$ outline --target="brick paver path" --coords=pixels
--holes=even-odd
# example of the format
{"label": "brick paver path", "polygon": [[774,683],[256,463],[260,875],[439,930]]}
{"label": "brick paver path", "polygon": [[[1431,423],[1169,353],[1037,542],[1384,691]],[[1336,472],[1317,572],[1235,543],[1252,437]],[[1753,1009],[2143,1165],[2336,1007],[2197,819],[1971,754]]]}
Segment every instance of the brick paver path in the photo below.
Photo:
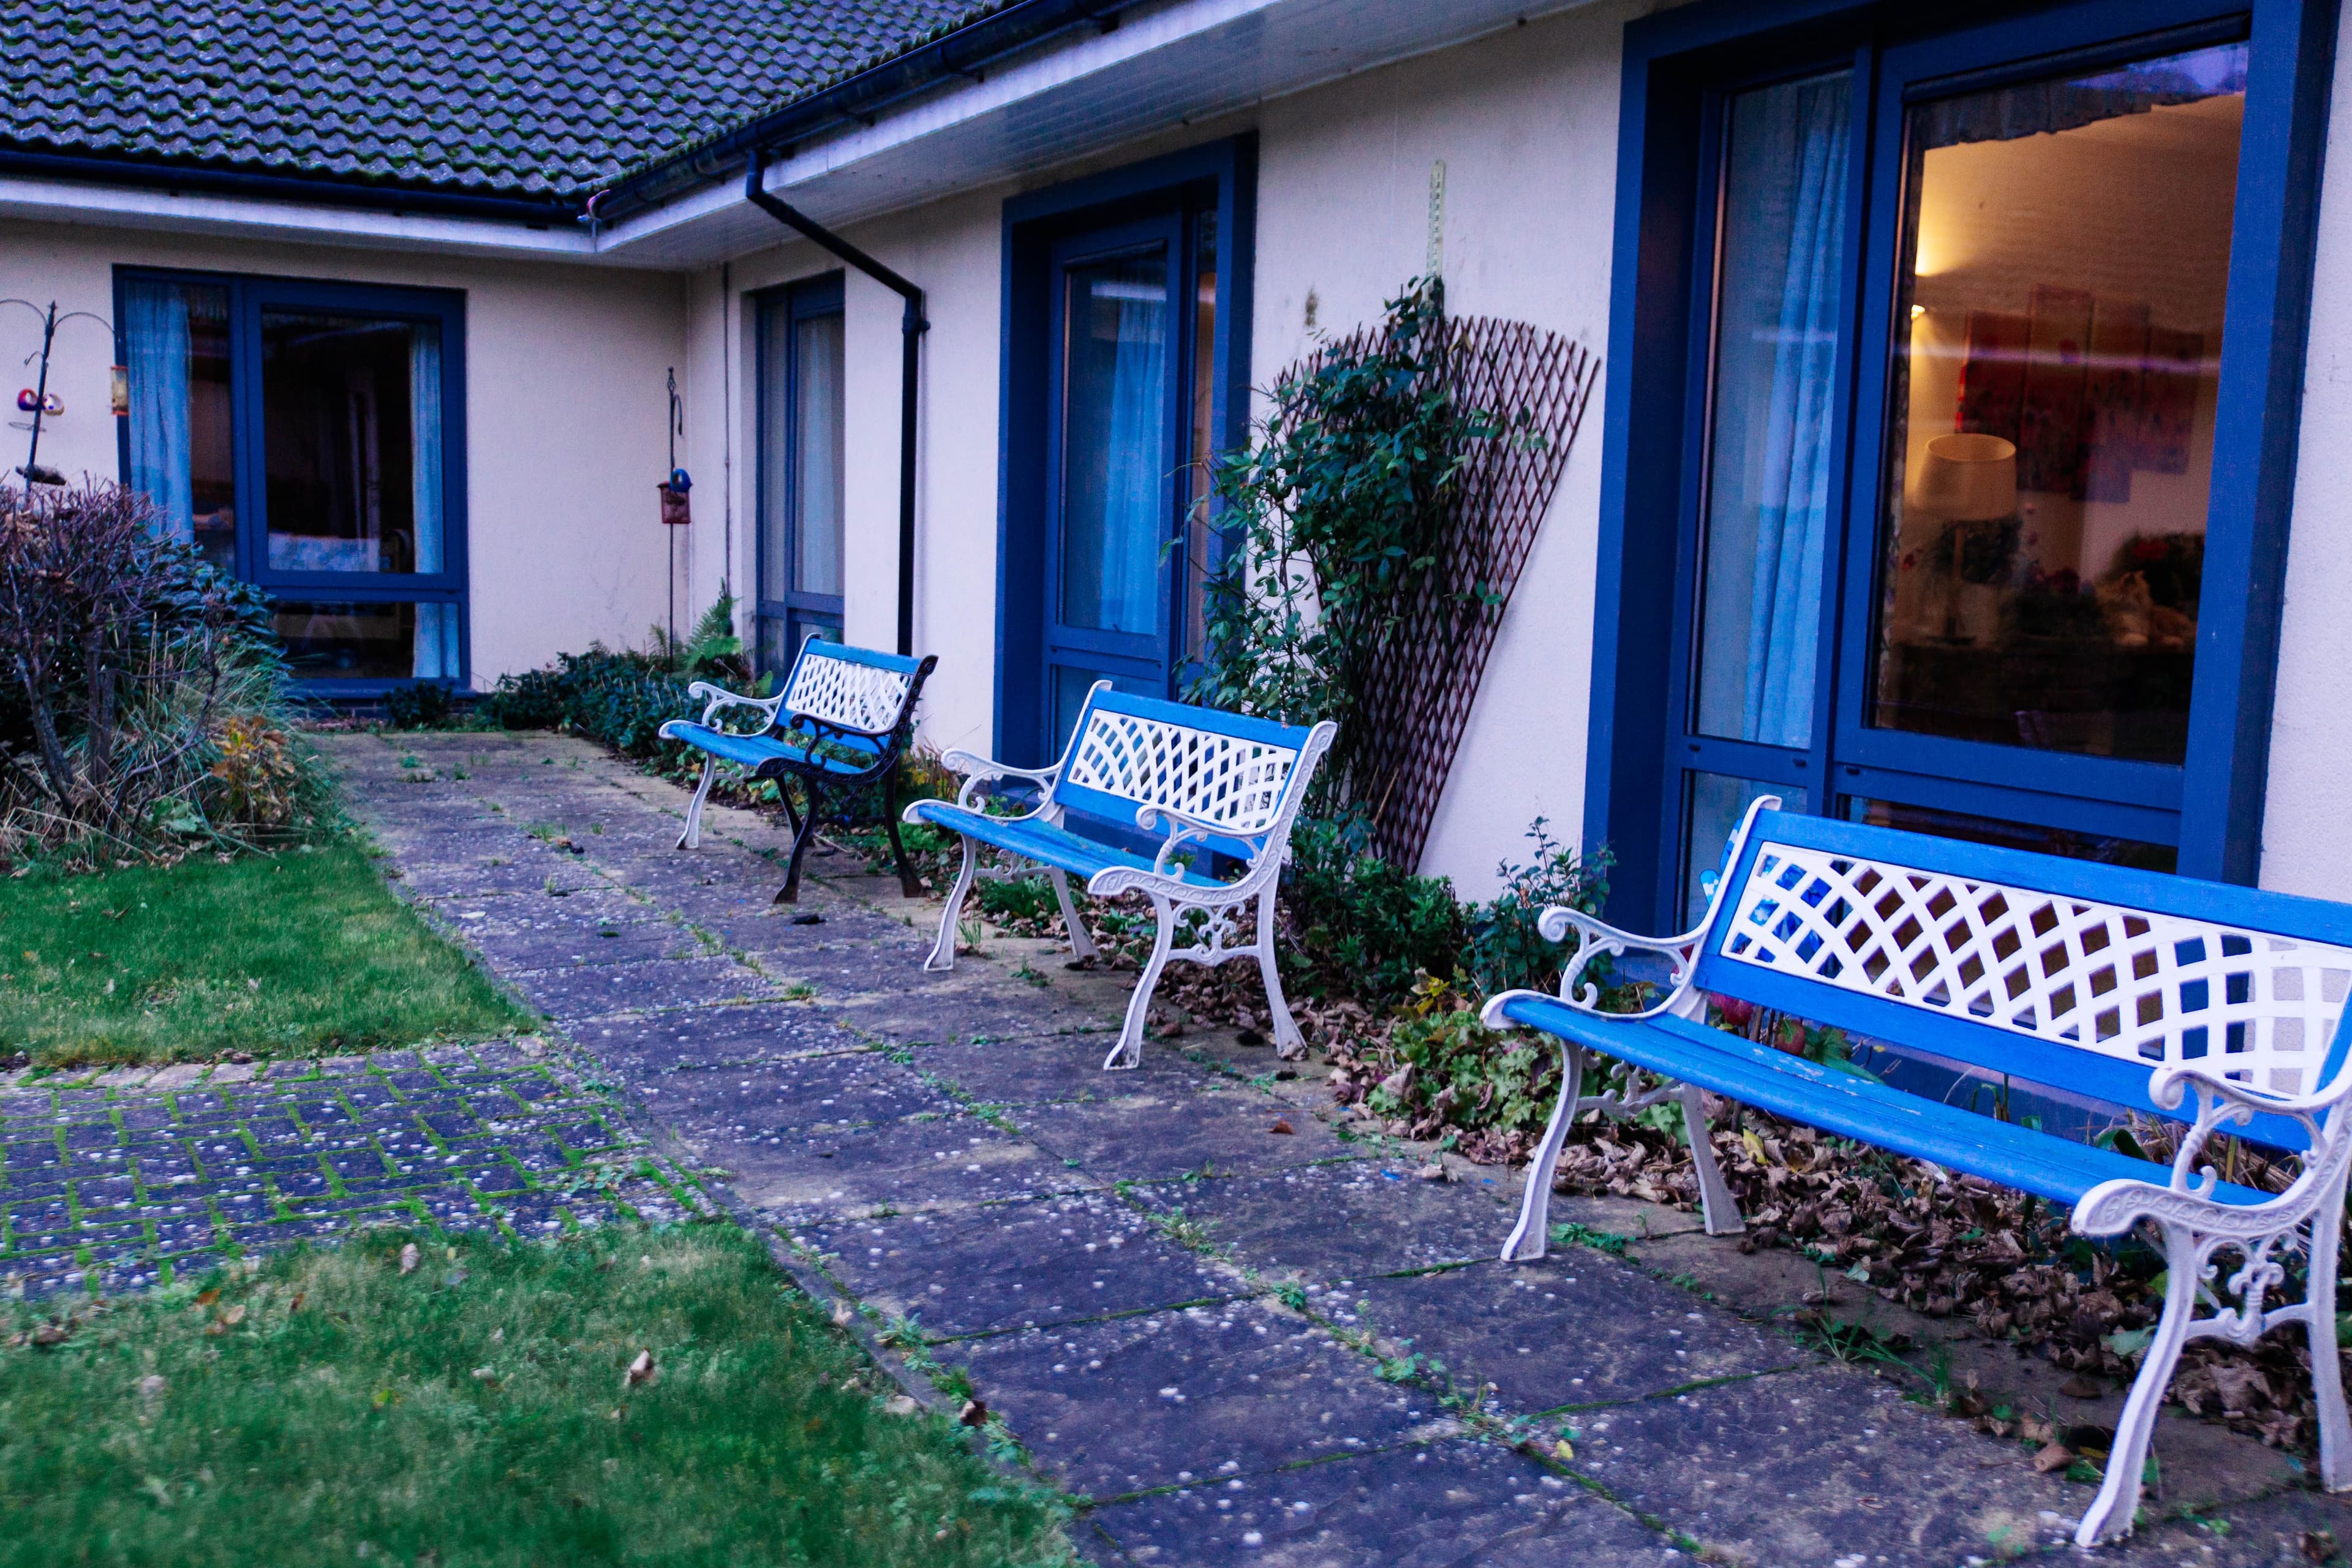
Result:
{"label": "brick paver path", "polygon": [[[1345,1137],[1312,1082],[1276,1080],[1271,1052],[1150,1045],[1139,1072],[1097,1069],[1121,998],[1111,977],[1069,975],[1034,946],[998,941],[944,977],[921,973],[928,931],[824,859],[799,910],[773,910],[775,824],[721,810],[698,852],[674,850],[683,795],[575,743],[550,737],[342,737],[335,748],[406,889],[537,1005],[621,1088],[651,1134],[950,1374],[960,1371],[1047,1478],[1083,1498],[1081,1544],[1101,1562],[1134,1564],[1655,1564],[1694,1558],[1841,1568],[1984,1563],[2061,1546],[2088,1492],[1876,1379],[1599,1250],[1570,1246],[1531,1266],[1493,1262],[1512,1200],[1507,1180],[1423,1181],[1401,1152]],[[587,1119],[619,1150],[618,1130],[575,1095],[529,1122],[543,1158],[469,1159],[431,1172],[422,1142],[377,1142],[386,1171],[550,1223],[546,1173],[571,1165]],[[2343,1513],[2298,1492],[2252,1503],[2230,1525],[2158,1524],[2105,1563],[2273,1563]],[[373,1072],[425,1140],[490,1124],[464,1070]],[[207,1224],[238,1235],[235,1192],[207,1188]],[[536,1184],[499,1196],[473,1173],[494,1166]],[[499,1093],[537,1064],[483,1062]],[[271,1191],[283,1212],[334,1200]],[[258,1152],[240,1180],[272,1190]]]}

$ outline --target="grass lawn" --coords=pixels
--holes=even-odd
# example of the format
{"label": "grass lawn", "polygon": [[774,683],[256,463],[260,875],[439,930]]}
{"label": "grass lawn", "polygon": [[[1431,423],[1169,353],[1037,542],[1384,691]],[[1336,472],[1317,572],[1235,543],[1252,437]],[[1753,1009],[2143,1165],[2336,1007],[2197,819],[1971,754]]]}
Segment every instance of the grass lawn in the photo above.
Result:
{"label": "grass lawn", "polygon": [[[945,1416],[889,1415],[887,1381],[793,1290],[753,1240],[730,1226],[700,1225],[656,1231],[624,1226],[554,1242],[514,1244],[379,1232],[339,1248],[285,1253],[260,1266],[81,1310],[61,1343],[33,1343],[40,1313],[19,1306],[0,1371],[0,1564],[376,1564],[464,1565],[688,1564],[1000,1565],[1071,1563],[1053,1496],[1010,1484],[971,1454]],[[649,1349],[656,1376],[625,1391],[627,1369]],[[417,1242],[418,1268],[402,1275],[401,1247]]]}
{"label": "grass lawn", "polygon": [[223,861],[202,855],[168,868],[138,868],[69,878],[35,876],[0,880],[0,1053],[27,1051],[39,1066],[152,1063],[214,1058],[231,1050],[276,1057],[399,1047],[434,1037],[478,1037],[532,1027],[533,1018],[504,999],[469,961],[391,894],[360,845],[340,837],[309,848]]}

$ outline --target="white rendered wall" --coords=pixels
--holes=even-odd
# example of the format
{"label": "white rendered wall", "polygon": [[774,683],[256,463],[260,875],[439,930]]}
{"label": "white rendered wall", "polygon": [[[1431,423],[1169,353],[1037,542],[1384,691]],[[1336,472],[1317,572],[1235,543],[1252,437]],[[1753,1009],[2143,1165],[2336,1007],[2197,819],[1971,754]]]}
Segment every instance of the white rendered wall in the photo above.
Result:
{"label": "white rendered wall", "polygon": [[[0,223],[0,268],[10,293],[112,319],[114,267],[135,265],[461,289],[466,294],[467,517],[473,680],[477,687],[593,641],[636,645],[663,613],[667,574],[654,488],[667,471],[662,421],[665,369],[681,359],[685,314],[677,276],[562,265],[527,265],[355,248],[256,246],[136,229]],[[120,478],[116,421],[110,412],[110,331],[80,321],[59,329],[49,377],[67,411],[44,429],[40,458],[70,477]],[[0,361],[24,378],[2,393],[12,408],[16,384],[30,385],[37,368],[15,363],[39,344],[33,313],[12,306],[0,315]],[[25,433],[6,430],[0,454],[9,470],[23,460]]]}
{"label": "white rendered wall", "polygon": [[2342,900],[2352,900],[2352,701],[2347,701],[2346,676],[2352,661],[2352,517],[2346,501],[2352,493],[2352,36],[2338,41],[2321,205],[2264,818],[2261,881],[2264,887]]}
{"label": "white rendered wall", "polygon": [[[1425,267],[1432,163],[1445,161],[1442,266],[1450,311],[1528,321],[1603,353],[1606,343],[1614,202],[1622,28],[1635,8],[1612,4],[1579,10],[1266,106],[1262,118],[1254,380],[1262,384],[1313,346],[1305,314],[1311,294],[1319,330],[1339,333],[1379,315],[1382,300]],[[1503,622],[1425,850],[1422,870],[1452,876],[1463,896],[1490,895],[1500,858],[1522,859],[1526,828],[1539,815],[1563,841],[1580,838],[1583,810],[1592,647],[1602,398],[1596,393]]]}

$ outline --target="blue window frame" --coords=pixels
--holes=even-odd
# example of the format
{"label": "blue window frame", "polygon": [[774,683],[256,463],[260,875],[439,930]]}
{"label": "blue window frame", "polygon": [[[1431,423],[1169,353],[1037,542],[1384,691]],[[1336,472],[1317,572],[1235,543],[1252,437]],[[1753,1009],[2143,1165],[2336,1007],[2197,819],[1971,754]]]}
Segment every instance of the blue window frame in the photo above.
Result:
{"label": "blue window frame", "polygon": [[316,693],[367,695],[415,679],[464,685],[467,671],[464,306],[458,292],[118,267],[114,283],[119,355],[129,369],[131,410],[117,432],[123,481],[151,493],[174,528],[215,563],[269,591],[279,635],[296,675]]}
{"label": "blue window frame", "polygon": [[[2238,881],[2257,872],[2263,784],[2336,0],[2092,0],[2004,15],[1787,1],[1699,4],[1627,26],[1586,836],[1617,849],[1616,915],[1637,923],[1685,913],[1744,799],[1769,788],[1798,809]],[[2162,324],[2165,300],[2067,270],[2063,235],[2041,235],[2055,274],[2011,279],[2033,313],[2004,314],[1987,290],[2004,241],[1999,200],[1966,209],[1947,200],[1963,173],[1991,193],[2099,137],[2153,135],[2156,123],[2204,137],[2221,215],[2190,235],[2180,194],[2168,193],[2172,249],[2210,253],[2202,336]],[[2181,551],[2201,559],[2181,599],[2166,574]],[[2189,524],[2134,523],[2188,505]]]}
{"label": "blue window frame", "polygon": [[1175,696],[1203,635],[1205,584],[1224,544],[1208,511],[1206,459],[1245,440],[1255,145],[1243,136],[1012,199],[1006,202],[997,682],[997,754],[1029,764],[1057,754],[1087,689],[1098,678],[1146,697]]}
{"label": "blue window frame", "polygon": [[812,633],[838,642],[842,637],[845,586],[844,497],[845,457],[844,277],[835,272],[757,295],[757,654],[759,668],[782,678],[788,672],[802,643]]}

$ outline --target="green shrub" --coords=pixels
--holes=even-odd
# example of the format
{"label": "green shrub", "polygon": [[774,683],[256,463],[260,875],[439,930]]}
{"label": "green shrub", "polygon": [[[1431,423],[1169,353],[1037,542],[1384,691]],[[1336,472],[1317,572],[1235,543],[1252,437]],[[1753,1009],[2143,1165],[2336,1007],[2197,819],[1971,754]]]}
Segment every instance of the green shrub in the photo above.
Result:
{"label": "green shrub", "polygon": [[593,647],[584,653],[560,655],[553,667],[502,678],[480,704],[484,719],[506,729],[561,728],[599,742],[629,757],[642,761],[683,749],[658,737],[658,727],[667,720],[698,716],[702,703],[688,695],[688,679],[666,670],[652,656]]}
{"label": "green shrub", "polygon": [[0,492],[0,858],[59,851],[70,858],[175,855],[201,843],[240,845],[305,829],[332,810],[327,774],[316,758],[292,739],[287,674],[264,595],[209,565],[191,545],[170,539],[164,519],[146,495],[105,481],[77,488]]}
{"label": "green shrub", "polygon": [[1423,974],[1452,975],[1465,945],[1466,921],[1448,879],[1402,872],[1370,851],[1369,820],[1360,812],[1329,821],[1300,821],[1294,829],[1286,900],[1296,936],[1295,953],[1306,994],[1349,995],[1379,1010],[1402,1002]]}
{"label": "green shrub", "polygon": [[400,730],[438,729],[449,723],[455,710],[447,685],[438,681],[417,681],[390,689],[383,697],[387,718],[392,727]]}

